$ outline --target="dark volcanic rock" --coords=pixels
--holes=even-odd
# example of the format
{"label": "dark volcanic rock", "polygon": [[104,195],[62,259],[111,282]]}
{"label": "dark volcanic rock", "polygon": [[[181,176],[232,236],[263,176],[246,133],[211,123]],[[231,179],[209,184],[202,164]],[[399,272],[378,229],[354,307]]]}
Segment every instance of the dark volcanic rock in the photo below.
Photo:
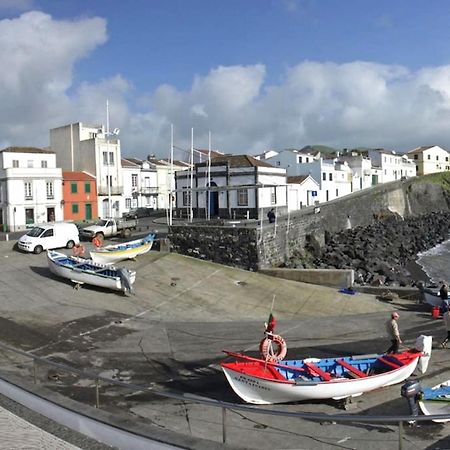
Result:
{"label": "dark volcanic rock", "polygon": [[[387,214],[379,218],[376,223],[367,227],[359,227],[334,234],[327,234],[324,247],[319,251],[316,242],[310,241],[306,249],[310,251],[314,256],[311,266],[317,268],[354,268],[356,282],[363,283],[408,285],[416,283],[406,269],[406,265],[415,258],[418,253],[429,249],[449,238],[450,218],[450,212],[442,211],[420,216],[403,219],[395,214]],[[294,260],[289,267],[297,267]]]}

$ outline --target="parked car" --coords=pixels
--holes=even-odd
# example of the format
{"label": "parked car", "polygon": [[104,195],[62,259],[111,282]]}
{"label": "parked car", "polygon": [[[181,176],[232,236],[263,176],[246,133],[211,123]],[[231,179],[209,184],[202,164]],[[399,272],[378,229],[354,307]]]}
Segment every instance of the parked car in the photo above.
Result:
{"label": "parked car", "polygon": [[147,217],[151,216],[153,210],[152,208],[142,207],[137,207],[139,208],[132,209],[127,213],[123,214],[125,218],[138,218]]}
{"label": "parked car", "polygon": [[70,249],[79,243],[79,232],[77,226],[73,223],[58,222],[48,225],[40,225],[33,228],[25,235],[22,236],[18,241],[18,248],[25,252],[31,252],[38,254],[45,250],[65,247]]}

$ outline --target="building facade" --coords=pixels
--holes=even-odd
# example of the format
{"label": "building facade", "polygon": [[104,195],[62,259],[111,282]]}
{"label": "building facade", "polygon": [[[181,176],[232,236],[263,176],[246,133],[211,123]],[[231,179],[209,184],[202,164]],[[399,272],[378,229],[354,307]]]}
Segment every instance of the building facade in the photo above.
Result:
{"label": "building facade", "polygon": [[121,207],[124,203],[122,199],[123,194],[120,141],[113,133],[107,134],[103,125],[88,125],[78,122],[50,130],[50,148],[56,155],[57,165],[65,171],[71,171],[86,172],[93,175],[96,179],[99,215],[101,218],[110,217],[118,217],[122,215]]}
{"label": "building facade", "polygon": [[63,171],[63,190],[64,220],[69,220],[79,222],[87,222],[98,218],[98,213],[97,190],[95,177],[84,172],[77,172]]}
{"label": "building facade", "polygon": [[413,161],[416,167],[416,175],[425,175],[433,173],[448,171],[450,170],[449,153],[444,149],[438,146],[421,146],[406,153],[406,156]]}
{"label": "building facade", "polygon": [[54,152],[43,149],[31,147],[9,147],[0,151],[0,228],[6,231],[19,231],[38,224],[63,220],[62,187],[62,170],[56,167],[56,156]]}

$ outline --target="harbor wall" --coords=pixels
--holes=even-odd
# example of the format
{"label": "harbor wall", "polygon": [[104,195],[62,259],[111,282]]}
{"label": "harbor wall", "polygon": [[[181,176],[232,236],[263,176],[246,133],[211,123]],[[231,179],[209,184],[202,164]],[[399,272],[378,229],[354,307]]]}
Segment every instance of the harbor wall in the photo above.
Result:
{"label": "harbor wall", "polygon": [[326,232],[332,234],[345,229],[368,226],[381,219],[387,214],[397,213],[402,217],[416,216],[433,212],[450,210],[450,195],[439,185],[421,183],[414,179],[404,180],[379,185],[367,190],[360,191],[315,207],[306,208],[291,214],[277,217],[276,223],[249,221],[235,222],[231,225],[224,221],[213,226],[203,223],[199,225],[186,223],[170,227],[169,234],[172,250],[179,253],[249,270],[256,270],[274,267],[282,267],[295,253],[303,251],[306,245],[319,248],[324,245]]}

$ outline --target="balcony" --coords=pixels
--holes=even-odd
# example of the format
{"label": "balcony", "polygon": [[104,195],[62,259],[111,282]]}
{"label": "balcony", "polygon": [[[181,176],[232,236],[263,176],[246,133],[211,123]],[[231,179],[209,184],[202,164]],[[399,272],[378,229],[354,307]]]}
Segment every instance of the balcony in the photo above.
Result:
{"label": "balcony", "polygon": [[123,186],[113,186],[110,188],[110,192],[108,193],[108,187],[106,186],[98,186],[97,191],[98,189],[98,195],[107,196],[108,194],[112,195],[122,195],[123,193]]}
{"label": "balcony", "polygon": [[146,196],[159,194],[158,193],[158,187],[141,187],[138,191],[137,190],[138,194]]}

